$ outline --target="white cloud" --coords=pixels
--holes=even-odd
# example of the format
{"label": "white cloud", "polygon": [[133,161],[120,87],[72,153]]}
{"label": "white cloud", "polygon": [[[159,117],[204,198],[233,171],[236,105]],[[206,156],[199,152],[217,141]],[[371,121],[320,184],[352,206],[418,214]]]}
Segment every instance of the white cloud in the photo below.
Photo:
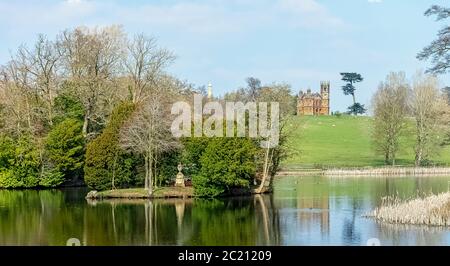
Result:
{"label": "white cloud", "polygon": [[143,1],[139,4],[130,4],[123,1],[81,0],[59,0],[59,2],[47,1],[37,4],[27,3],[23,1],[0,1],[0,32],[5,49],[13,49],[22,43],[33,43],[32,39],[40,32],[52,37],[62,30],[82,25],[88,26],[118,24],[122,24],[129,32],[142,31],[157,35],[162,34],[172,35],[175,40],[177,34],[192,35],[192,38],[209,39],[213,40],[232,35],[236,39],[241,38],[236,34],[250,34],[254,32],[266,32],[268,28],[293,29],[314,29],[315,31],[334,32],[345,24],[342,20],[335,16],[323,5],[316,0],[241,0],[176,1],[164,2]]}
{"label": "white cloud", "polygon": [[236,32],[276,25],[287,27],[291,26],[305,28],[328,29],[342,26],[344,22],[330,13],[326,8],[315,0],[279,0],[275,1],[247,0],[238,1],[234,0],[192,1],[193,2],[180,1],[158,4],[150,1],[137,5],[130,5],[123,2],[92,0],[62,0],[58,3],[50,4],[31,5],[20,2],[6,2],[0,1],[0,11],[3,15],[0,19],[0,24],[13,26],[17,31],[21,25],[30,29],[39,29],[72,27],[81,24],[93,25],[98,24],[138,24],[150,27],[171,27],[197,33],[219,33]]}
{"label": "white cloud", "polygon": [[81,0],[66,0],[65,2],[70,5],[78,5],[83,3],[83,1]]}
{"label": "white cloud", "polygon": [[315,0],[280,0],[279,3],[282,10],[291,14],[296,15],[291,18],[296,25],[300,27],[313,28],[341,28],[346,25],[343,20],[331,14],[327,8],[319,3]]}
{"label": "white cloud", "polygon": [[368,3],[376,4],[377,3],[381,3],[384,1],[382,0],[368,0]]}

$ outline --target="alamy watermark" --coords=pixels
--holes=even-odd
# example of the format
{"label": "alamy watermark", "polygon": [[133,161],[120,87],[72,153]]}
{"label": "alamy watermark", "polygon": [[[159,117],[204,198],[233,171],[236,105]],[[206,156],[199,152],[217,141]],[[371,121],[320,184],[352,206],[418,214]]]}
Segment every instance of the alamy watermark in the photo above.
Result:
{"label": "alamy watermark", "polygon": [[177,116],[172,123],[171,127],[171,131],[174,137],[178,138],[183,137],[239,137],[262,138],[260,145],[265,148],[274,148],[278,146],[279,142],[279,102],[270,102],[270,114],[269,111],[269,104],[266,102],[248,102],[244,104],[243,102],[225,102],[225,111],[221,102],[213,101],[207,102],[203,105],[203,95],[194,95],[193,109],[189,103],[181,101],[177,102],[172,105],[171,114]]}

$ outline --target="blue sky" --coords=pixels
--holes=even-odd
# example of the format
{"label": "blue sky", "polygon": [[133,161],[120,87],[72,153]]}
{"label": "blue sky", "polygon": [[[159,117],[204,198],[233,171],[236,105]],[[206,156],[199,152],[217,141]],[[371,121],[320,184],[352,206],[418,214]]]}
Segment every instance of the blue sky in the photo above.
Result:
{"label": "blue sky", "polygon": [[[0,65],[8,60],[10,52],[23,43],[31,44],[40,32],[52,37],[64,29],[82,25],[87,26],[121,24],[131,34],[142,32],[158,38],[159,44],[171,50],[179,57],[168,72],[197,85],[205,85],[210,81],[213,85],[215,94],[221,94],[245,85],[244,79],[249,76],[257,77],[265,83],[282,82],[291,84],[294,92],[304,89],[318,90],[320,80],[330,80],[332,87],[332,111],[345,111],[347,106],[351,104],[351,97],[342,95],[339,72],[348,71],[361,73],[366,80],[358,86],[357,100],[368,105],[373,92],[390,71],[405,71],[410,78],[417,70],[425,69],[429,63],[417,61],[414,56],[434,38],[442,24],[423,16],[424,11],[433,4],[448,5],[448,0],[236,0],[169,0],[165,1],[73,0],[38,0],[18,1],[0,0]],[[443,85],[450,85],[450,75],[441,76]]]}

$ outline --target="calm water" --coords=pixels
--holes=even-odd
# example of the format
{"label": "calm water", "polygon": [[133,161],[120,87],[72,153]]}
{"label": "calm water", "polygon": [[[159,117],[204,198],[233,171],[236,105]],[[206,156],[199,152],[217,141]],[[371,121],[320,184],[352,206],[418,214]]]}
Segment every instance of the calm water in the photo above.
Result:
{"label": "calm water", "polygon": [[88,202],[84,199],[87,189],[48,190],[44,191],[0,191],[0,245],[65,245],[68,238],[77,238],[86,245],[365,245],[368,239],[379,238],[382,245],[450,245],[450,228],[401,226],[397,225],[381,224],[361,216],[379,204],[382,196],[398,194],[399,197],[408,198],[424,192],[432,192],[436,193],[448,190],[450,177],[424,178],[360,179],[330,179],[322,177],[310,177],[306,178],[287,177],[276,179],[274,195],[218,200],[177,200]]}

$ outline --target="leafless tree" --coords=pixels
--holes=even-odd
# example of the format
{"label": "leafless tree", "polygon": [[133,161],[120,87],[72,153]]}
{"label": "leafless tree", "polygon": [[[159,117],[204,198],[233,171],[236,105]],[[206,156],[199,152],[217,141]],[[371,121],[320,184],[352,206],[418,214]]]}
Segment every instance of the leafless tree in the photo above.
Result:
{"label": "leafless tree", "polygon": [[137,110],[132,117],[122,129],[120,133],[120,141],[123,148],[140,154],[144,157],[145,165],[145,189],[148,190],[149,195],[153,194],[154,181],[158,160],[158,155],[164,152],[170,151],[178,147],[179,143],[172,135],[170,131],[171,121],[170,117],[171,95],[167,93],[167,89],[160,85],[156,88],[153,88],[151,96],[144,101],[140,103]]}
{"label": "leafless tree", "polygon": [[126,76],[131,80],[130,91],[133,103],[138,103],[145,100],[149,95],[150,90],[156,83],[158,78],[162,73],[165,67],[172,63],[175,57],[170,51],[158,47],[156,43],[156,39],[148,37],[142,34],[140,34],[135,36],[133,40],[129,41],[127,45],[127,56],[124,62],[124,68],[126,72]]}
{"label": "leafless tree", "polygon": [[116,78],[120,72],[120,64],[125,53],[124,47],[125,37],[124,33],[121,27],[117,26],[112,26],[101,28],[86,28],[82,27],[71,30],[67,30],[60,34],[58,38],[58,46],[65,65],[66,73],[68,79],[67,83],[73,88],[73,92],[83,104],[85,109],[85,115],[83,129],[83,133],[86,137],[89,132],[89,125],[92,123],[102,123],[108,111],[108,102],[116,93],[111,89],[115,87]]}
{"label": "leafless tree", "polygon": [[3,112],[8,118],[5,122],[5,126],[2,131],[8,131],[16,136],[25,133],[29,133],[34,134],[38,132],[40,127],[38,125],[39,115],[36,106],[39,101],[39,95],[33,89],[31,82],[29,73],[21,67],[21,63],[16,60],[12,60],[1,69],[0,84],[1,90],[0,101],[3,106]]}
{"label": "leafless tree", "polygon": [[443,126],[442,121],[442,112],[447,110],[448,106],[442,94],[440,93],[438,81],[435,76],[427,75],[417,74],[414,79],[411,101],[411,108],[416,124],[416,135],[415,156],[415,162],[416,166],[426,163],[433,151],[435,151],[437,146],[441,141],[440,139],[439,129]]}
{"label": "leafless tree", "polygon": [[409,86],[403,72],[391,73],[387,76],[386,81],[381,83],[377,91],[373,97],[372,101],[374,116],[374,127],[373,138],[376,149],[384,155],[385,163],[395,165],[396,159],[396,155],[400,148],[399,141],[401,136],[406,128],[406,121],[408,114],[408,104]]}
{"label": "leafless tree", "polygon": [[53,109],[54,101],[58,93],[60,78],[59,62],[60,56],[54,43],[50,41],[43,35],[39,35],[37,41],[32,50],[24,46],[19,47],[17,54],[13,60],[15,61],[15,66],[19,68],[28,79],[26,82],[22,80],[22,84],[27,84],[37,95],[43,104],[43,112],[47,118],[48,125],[52,125],[54,113]]}

